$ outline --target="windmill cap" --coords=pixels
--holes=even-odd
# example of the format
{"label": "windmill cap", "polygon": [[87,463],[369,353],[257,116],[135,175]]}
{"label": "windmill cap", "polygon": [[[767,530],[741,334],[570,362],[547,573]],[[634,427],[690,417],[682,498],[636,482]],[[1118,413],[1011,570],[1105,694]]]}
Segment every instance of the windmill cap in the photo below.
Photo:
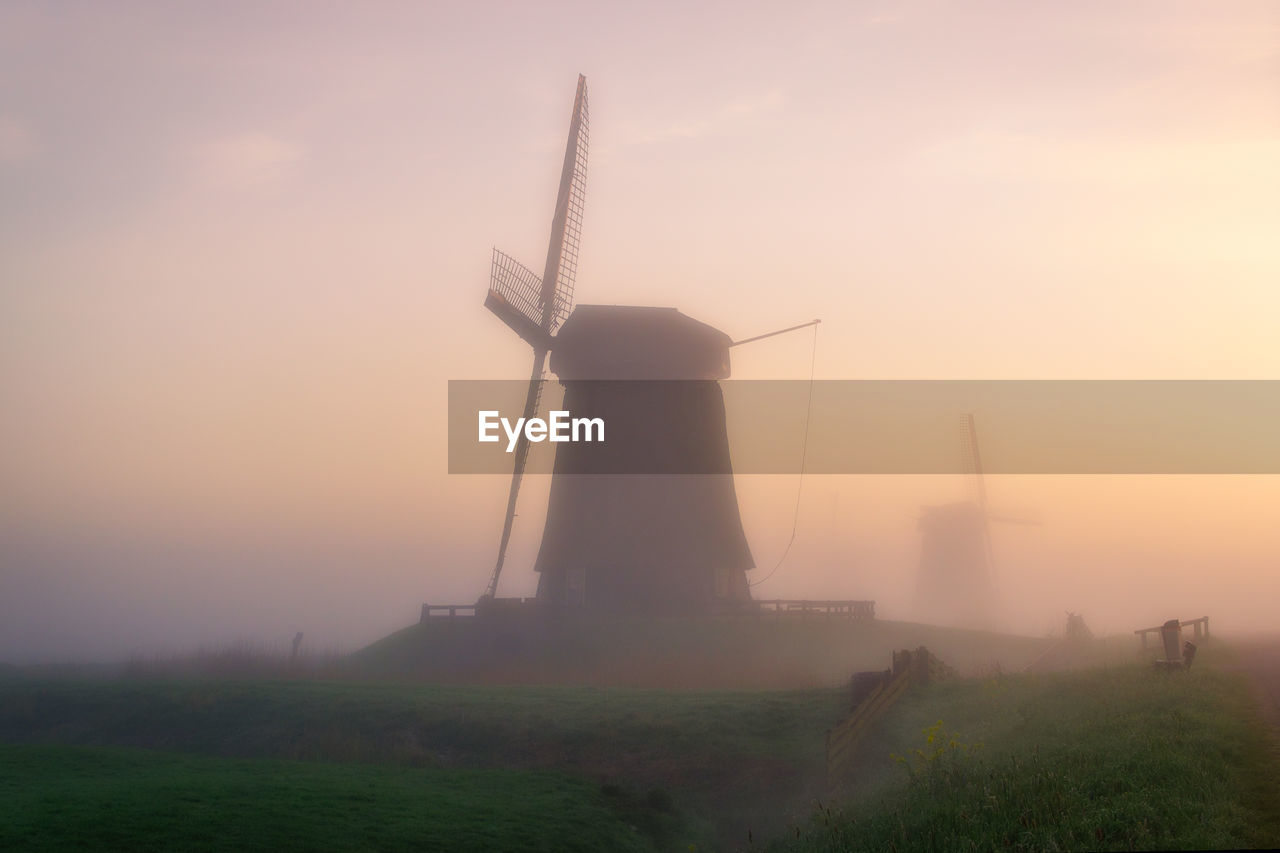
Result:
{"label": "windmill cap", "polygon": [[579,305],[563,324],[556,336],[551,356],[550,369],[563,381],[591,379],[696,380],[723,379],[729,377],[729,336],[711,326],[683,315],[676,308],[603,305]]}

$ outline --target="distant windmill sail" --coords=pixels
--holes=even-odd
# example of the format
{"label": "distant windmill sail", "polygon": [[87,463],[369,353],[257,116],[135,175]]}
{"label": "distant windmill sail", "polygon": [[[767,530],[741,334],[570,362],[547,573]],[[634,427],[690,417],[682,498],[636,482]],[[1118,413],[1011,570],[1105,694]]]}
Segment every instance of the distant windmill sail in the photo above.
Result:
{"label": "distant windmill sail", "polygon": [[[490,286],[485,305],[534,348],[534,358],[523,416],[527,419],[537,416],[546,359],[555,330],[571,312],[581,238],[589,135],[588,95],[585,76],[579,75],[544,272],[541,279],[514,259],[494,249]],[[511,534],[519,490],[529,450],[528,440],[521,434],[514,453],[514,465],[503,529],[497,559],[485,595],[490,598],[495,596]]]}
{"label": "distant windmill sail", "polygon": [[985,479],[974,415],[966,412],[962,421],[962,440],[967,457],[967,465],[972,476],[978,505],[981,510],[981,522],[987,576],[987,583],[993,584],[995,579],[995,561],[991,535]]}
{"label": "distant windmill sail", "polygon": [[962,418],[961,428],[962,432],[962,448],[965,455],[964,464],[965,472],[971,476],[976,500],[985,509],[987,502],[984,475],[976,428],[975,420],[972,413],[966,413]]}

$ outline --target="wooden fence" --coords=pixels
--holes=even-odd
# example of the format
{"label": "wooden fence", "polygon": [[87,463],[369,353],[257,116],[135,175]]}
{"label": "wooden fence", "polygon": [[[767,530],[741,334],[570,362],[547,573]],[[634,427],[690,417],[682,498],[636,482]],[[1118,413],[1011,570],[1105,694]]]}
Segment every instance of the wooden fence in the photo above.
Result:
{"label": "wooden fence", "polygon": [[425,603],[421,606],[420,623],[424,623],[430,620],[446,619],[452,622],[459,618],[473,618],[476,614],[476,605],[432,605]]}
{"label": "wooden fence", "polygon": [[[1209,617],[1205,616],[1199,618],[1180,622],[1180,627],[1193,626],[1194,640],[1198,642],[1209,637]],[[1158,635],[1163,631],[1164,625],[1147,628],[1138,629],[1133,632],[1141,638],[1142,649],[1148,649],[1148,635],[1153,633]]]}
{"label": "wooden fence", "polygon": [[758,615],[784,618],[789,616],[839,618],[858,620],[873,620],[875,616],[875,602],[864,600],[776,600],[753,600],[750,606]]}
{"label": "wooden fence", "polygon": [[[731,609],[711,612],[721,614],[741,614],[781,620],[796,617],[860,620],[875,620],[875,602],[863,600],[776,600],[754,600],[740,605],[735,603]],[[445,619],[450,621],[495,613],[510,614],[542,605],[536,598],[501,598],[485,600],[482,604],[460,605],[434,605],[425,603],[421,606],[420,623]]]}
{"label": "wooden fence", "polygon": [[879,673],[857,673],[851,680],[853,708],[850,714],[826,732],[826,769],[828,787],[835,787],[847,774],[853,759],[855,747],[873,725],[914,685],[922,685],[951,674],[952,670],[940,661],[923,646],[913,650],[903,650],[893,653],[892,668]]}

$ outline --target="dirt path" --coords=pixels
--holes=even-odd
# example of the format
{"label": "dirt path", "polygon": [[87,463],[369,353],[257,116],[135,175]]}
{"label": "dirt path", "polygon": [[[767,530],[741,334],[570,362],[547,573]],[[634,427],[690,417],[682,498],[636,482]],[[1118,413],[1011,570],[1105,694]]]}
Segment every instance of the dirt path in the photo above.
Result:
{"label": "dirt path", "polygon": [[1247,673],[1253,680],[1257,688],[1259,697],[1270,720],[1280,727],[1280,636],[1232,641],[1231,646],[1238,656],[1236,661],[1230,667]]}

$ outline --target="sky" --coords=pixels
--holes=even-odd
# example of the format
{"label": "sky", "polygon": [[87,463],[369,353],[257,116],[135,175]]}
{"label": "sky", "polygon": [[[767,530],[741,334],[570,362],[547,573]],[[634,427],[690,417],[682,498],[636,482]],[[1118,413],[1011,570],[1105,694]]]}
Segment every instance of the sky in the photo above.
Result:
{"label": "sky", "polygon": [[[108,659],[241,641],[280,647],[300,629],[314,646],[349,651],[415,620],[421,602],[471,603],[491,572],[508,484],[499,476],[448,476],[444,435],[447,380],[526,376],[528,348],[482,308],[492,246],[541,269],[577,73],[588,75],[592,142],[577,300],[674,307],[740,338],[821,316],[814,370],[819,378],[1040,379],[1278,378],[1280,370],[1280,6],[1267,2],[902,3],[700,4],[42,4],[0,0],[0,661]],[[1046,523],[993,534],[1009,628],[1043,634],[1076,609],[1098,630],[1127,630],[1208,608],[1241,628],[1266,627],[1279,592],[1276,477],[1007,477],[990,478],[992,502],[1035,508]],[[794,546],[759,596],[875,598],[884,615],[909,616],[919,506],[949,498],[955,478],[807,477]],[[796,477],[739,477],[743,521],[762,573],[773,568],[791,533]],[[807,331],[734,350],[735,378],[806,378],[813,340]],[[526,484],[502,592],[530,595],[548,479]]]}

